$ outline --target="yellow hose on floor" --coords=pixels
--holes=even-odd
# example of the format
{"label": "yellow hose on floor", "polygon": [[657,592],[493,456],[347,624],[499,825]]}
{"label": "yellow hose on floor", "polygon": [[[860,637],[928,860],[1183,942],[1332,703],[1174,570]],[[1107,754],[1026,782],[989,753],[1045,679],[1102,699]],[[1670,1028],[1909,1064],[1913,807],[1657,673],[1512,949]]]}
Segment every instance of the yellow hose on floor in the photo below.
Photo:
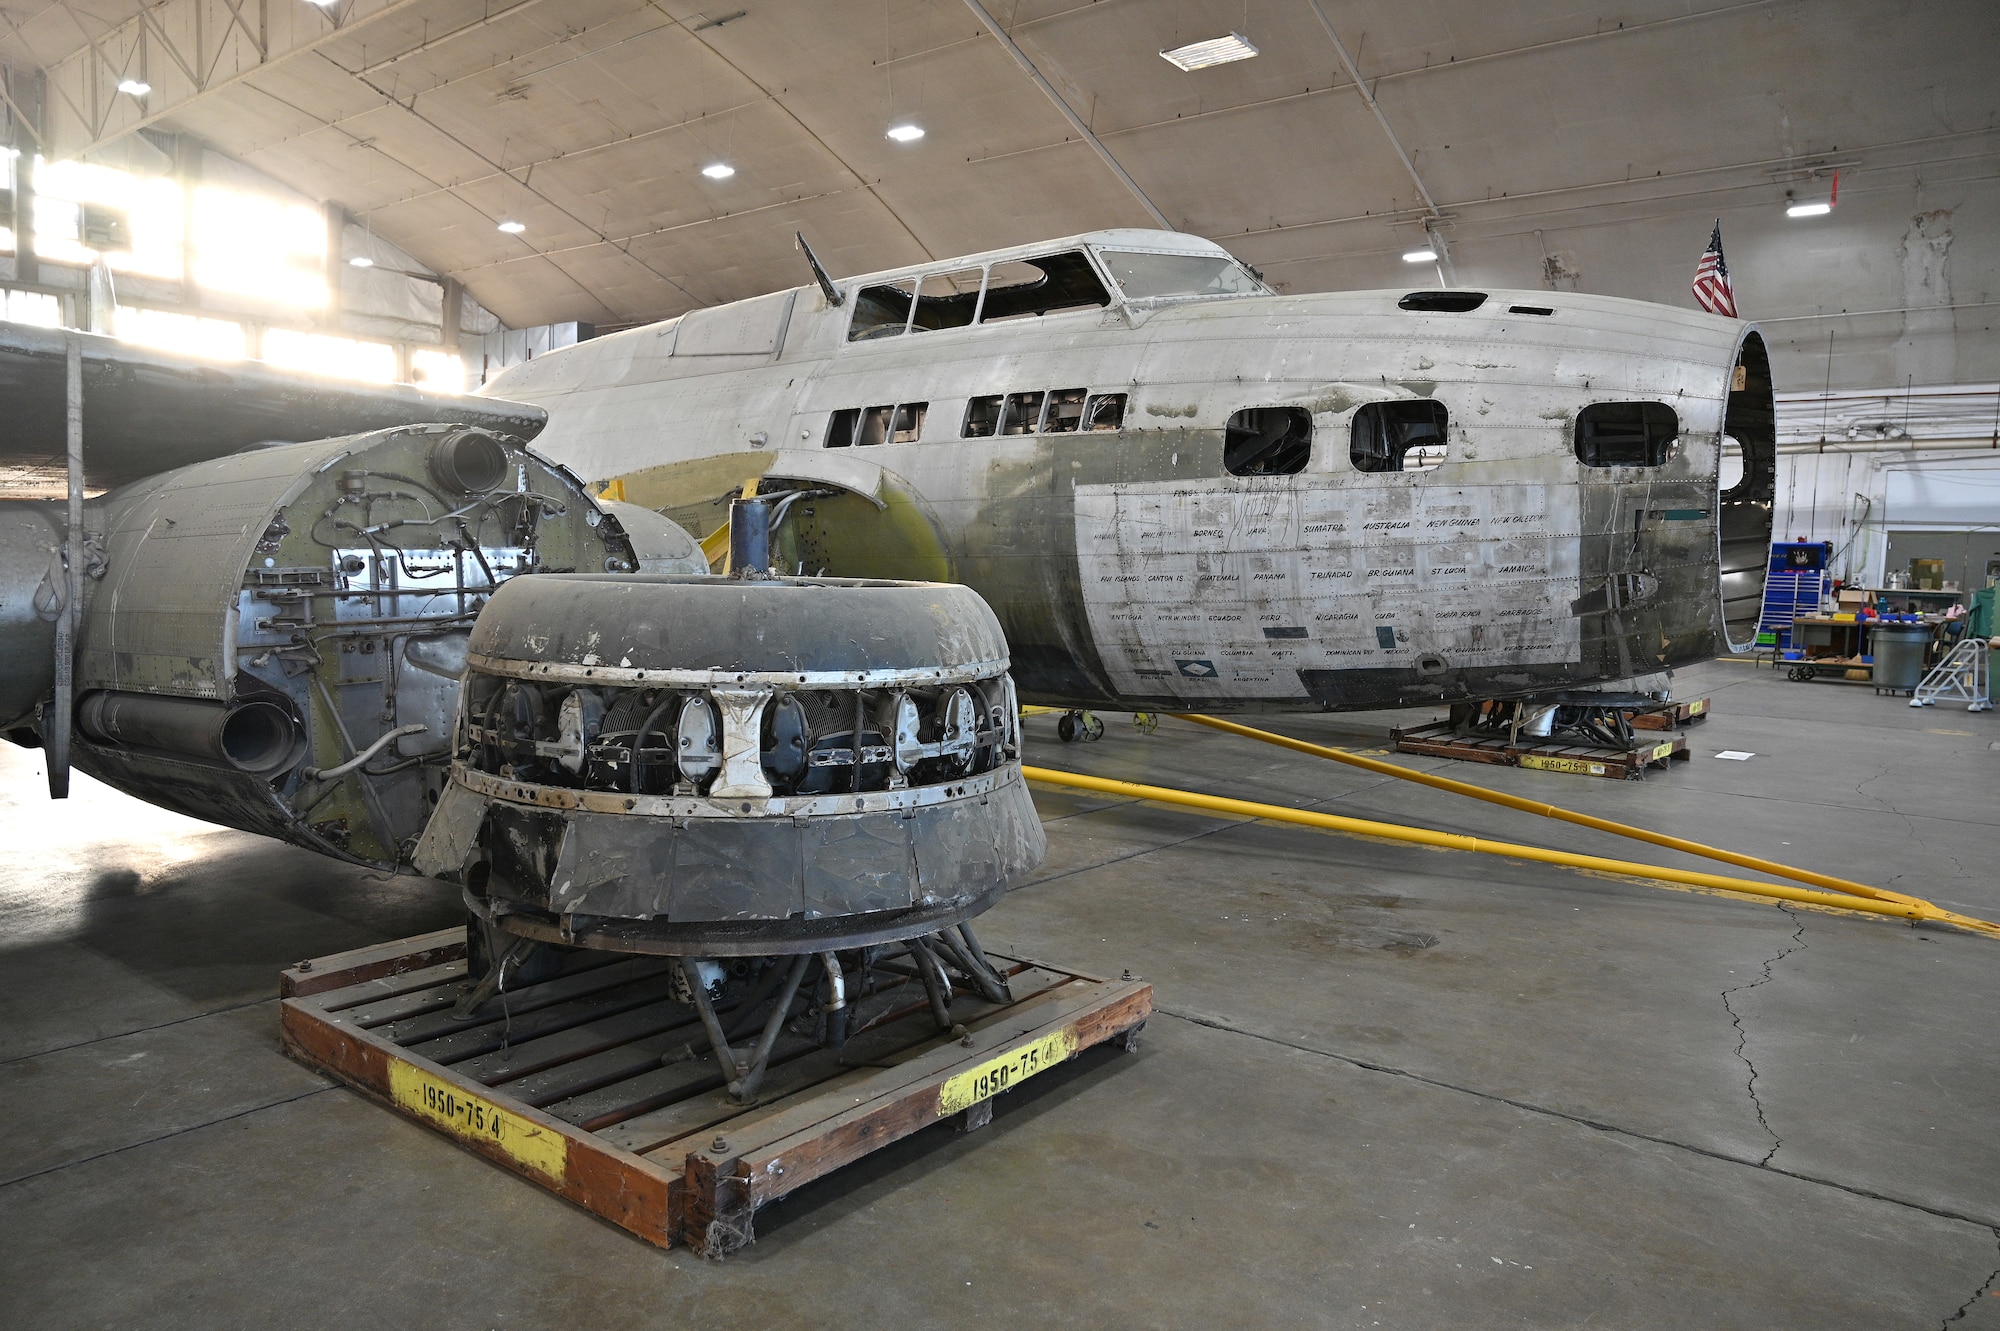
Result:
{"label": "yellow hose on floor", "polygon": [[1023,765],[1024,777],[1041,783],[1252,818],[1262,819],[1445,849],[1473,852],[1705,888],[1724,890],[1826,908],[1946,924],[2000,938],[2000,925],[1956,914],[1919,900],[1885,900],[1824,892],[1481,839],[1469,836],[1348,817]]}
{"label": "yellow hose on floor", "polygon": [[1917,898],[1636,827],[1493,790],[1478,785],[1421,772],[1206,715],[1198,714],[1171,714],[1178,719],[1476,799],[1634,839],[1780,877],[1870,899],[1922,904]]}

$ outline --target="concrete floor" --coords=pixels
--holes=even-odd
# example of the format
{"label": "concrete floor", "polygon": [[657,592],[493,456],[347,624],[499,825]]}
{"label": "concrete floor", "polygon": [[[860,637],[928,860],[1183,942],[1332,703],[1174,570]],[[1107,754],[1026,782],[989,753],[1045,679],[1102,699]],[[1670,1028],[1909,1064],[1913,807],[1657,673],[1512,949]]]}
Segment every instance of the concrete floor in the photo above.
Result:
{"label": "concrete floor", "polygon": [[[928,1131],[761,1213],[758,1244],[721,1265],[654,1250],[286,1060],[276,1049],[275,972],[289,962],[452,923],[454,895],[431,882],[392,881],[146,808],[87,782],[66,807],[46,802],[37,753],[0,749],[0,1324],[12,1327],[779,1327],[841,1324],[1154,1327],[2000,1327],[2000,1058],[1994,1040],[2000,942],[1649,886],[1526,864],[1045,792],[1049,859],[981,925],[990,947],[1153,980],[1160,1009],[1137,1055],[1097,1051],[1002,1098],[989,1132]],[[2000,715],[1910,708],[1858,686],[1800,684],[1724,661],[1682,675],[1682,694],[1711,693],[1715,717],[1691,733],[1697,759],[1639,784],[1406,759],[1517,792],[1910,891],[1967,913],[2000,919],[1995,802]],[[1029,723],[1044,764],[1666,863],[1697,862],[1167,721],[1150,737],[1114,718],[1101,744],[1059,746],[1046,717]],[[1283,717],[1277,728],[1338,745],[1380,744],[1389,716]]]}

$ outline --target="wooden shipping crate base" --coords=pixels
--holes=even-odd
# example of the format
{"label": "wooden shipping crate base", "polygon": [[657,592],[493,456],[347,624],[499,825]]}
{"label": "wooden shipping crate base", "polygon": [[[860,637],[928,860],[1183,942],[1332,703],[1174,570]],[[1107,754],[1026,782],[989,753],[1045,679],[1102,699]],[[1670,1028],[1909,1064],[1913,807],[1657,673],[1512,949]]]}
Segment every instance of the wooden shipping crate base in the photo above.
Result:
{"label": "wooden shipping crate base", "polygon": [[951,1004],[954,1031],[939,1032],[917,979],[895,980],[850,1004],[867,1022],[837,1051],[788,1032],[779,1041],[758,1099],[743,1105],[728,1095],[693,1007],[674,1000],[670,958],[579,952],[554,979],[511,991],[462,1020],[451,1009],[467,989],[464,930],[454,929],[300,963],[281,976],[281,1026],[287,1053],[406,1116],[662,1248],[685,1242],[715,1257],[751,1241],[756,1209],[945,1117],[971,1131],[990,1119],[993,1096],[1092,1047],[1117,1041],[1129,1050],[1152,1009],[1151,986],[1139,981],[1106,981],[1043,964],[993,955],[1016,1000],[1001,1005],[962,993]]}
{"label": "wooden shipping crate base", "polygon": [[1711,698],[1704,698],[1686,699],[1631,713],[1628,721],[1635,730],[1670,731],[1681,725],[1693,724],[1706,720],[1711,710]]}
{"label": "wooden shipping crate base", "polygon": [[1397,751],[1533,769],[1621,779],[1640,779],[1650,767],[1690,759],[1685,736],[1677,733],[1661,739],[1647,739],[1628,750],[1594,747],[1523,736],[1510,744],[1504,735],[1471,737],[1457,735],[1448,720],[1389,731]]}

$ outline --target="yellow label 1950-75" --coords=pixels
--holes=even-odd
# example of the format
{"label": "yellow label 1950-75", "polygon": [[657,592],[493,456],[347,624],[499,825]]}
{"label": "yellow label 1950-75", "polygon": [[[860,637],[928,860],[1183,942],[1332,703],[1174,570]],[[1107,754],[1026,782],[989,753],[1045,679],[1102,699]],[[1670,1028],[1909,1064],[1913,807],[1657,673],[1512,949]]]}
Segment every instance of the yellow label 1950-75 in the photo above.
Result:
{"label": "yellow label 1950-75", "polygon": [[1075,1053],[1078,1043],[1075,1030],[1065,1027],[951,1077],[942,1085],[938,1112],[940,1117],[962,1111],[1018,1084],[1039,1072],[1061,1063]]}
{"label": "yellow label 1950-75", "polygon": [[521,1117],[405,1062],[393,1061],[389,1065],[391,1099],[400,1107],[466,1141],[490,1145],[514,1160],[560,1182],[566,1176],[567,1140],[559,1133]]}

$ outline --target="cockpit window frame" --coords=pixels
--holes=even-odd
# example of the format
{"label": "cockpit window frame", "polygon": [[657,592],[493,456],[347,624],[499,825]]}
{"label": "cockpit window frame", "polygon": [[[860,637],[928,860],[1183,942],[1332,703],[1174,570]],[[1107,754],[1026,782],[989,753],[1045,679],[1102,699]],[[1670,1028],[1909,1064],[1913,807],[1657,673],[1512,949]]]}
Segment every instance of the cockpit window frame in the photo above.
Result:
{"label": "cockpit window frame", "polygon": [[[1042,253],[986,260],[978,265],[982,277],[969,323],[927,329],[916,324],[923,281],[969,271],[967,264],[893,276],[846,287],[850,308],[844,344],[891,339],[916,333],[946,332],[988,326],[987,312],[992,291],[992,270],[1004,264],[1036,265],[1037,261],[1076,257],[1082,259],[1082,271],[1095,281],[1103,299],[1094,303],[1086,301],[1045,311],[1024,311],[991,321],[995,324],[1030,318],[1108,309],[1128,303],[1116,281],[1110,277],[1095,249],[1087,243]],[[877,293],[891,294],[906,306],[903,324],[877,323],[856,330],[866,301]]]}

